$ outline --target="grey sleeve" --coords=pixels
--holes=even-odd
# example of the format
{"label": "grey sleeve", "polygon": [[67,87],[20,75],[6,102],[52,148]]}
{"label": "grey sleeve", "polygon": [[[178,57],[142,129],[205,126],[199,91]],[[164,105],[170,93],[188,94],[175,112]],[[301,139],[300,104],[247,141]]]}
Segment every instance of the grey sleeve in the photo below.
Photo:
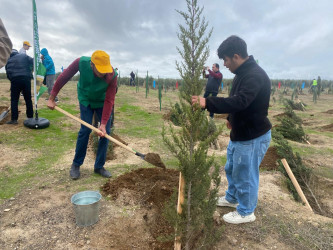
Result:
{"label": "grey sleeve", "polygon": [[12,43],[2,22],[1,17],[0,20],[0,68],[1,68],[6,64],[11,52],[12,48]]}

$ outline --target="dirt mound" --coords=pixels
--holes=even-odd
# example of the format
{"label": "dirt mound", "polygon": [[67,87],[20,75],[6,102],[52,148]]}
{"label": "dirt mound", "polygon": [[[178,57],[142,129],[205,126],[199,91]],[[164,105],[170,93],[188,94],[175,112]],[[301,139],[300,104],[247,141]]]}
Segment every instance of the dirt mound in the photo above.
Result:
{"label": "dirt mound", "polygon": [[163,114],[163,119],[167,121],[171,120],[172,110],[168,111],[168,113]]}
{"label": "dirt mound", "polygon": [[227,118],[229,114],[215,114],[214,117],[216,119],[227,119]]}
{"label": "dirt mound", "polygon": [[328,110],[325,112],[322,113],[333,114],[333,109],[329,109],[331,110]]}
{"label": "dirt mound", "polygon": [[275,147],[269,147],[266,153],[264,158],[261,163],[260,168],[267,170],[277,170],[278,167],[277,162],[280,158],[277,153],[277,151]]}
{"label": "dirt mound", "polygon": [[280,113],[276,115],[272,116],[275,117],[281,117],[286,115],[285,111],[284,113]]}
{"label": "dirt mound", "polygon": [[326,131],[333,132],[333,124],[328,124],[330,125],[323,126],[319,129],[322,131]]}
{"label": "dirt mound", "polygon": [[[120,176],[115,180],[111,180],[101,187],[103,195],[109,196],[115,200],[121,196],[122,198],[127,197],[132,200],[124,201],[125,203],[139,205],[146,208],[153,213],[144,214],[144,219],[149,227],[150,233],[152,236],[152,240],[149,244],[155,249],[172,249],[173,244],[173,240],[164,242],[160,241],[160,237],[172,235],[173,233],[173,229],[162,215],[165,202],[169,200],[174,191],[177,190],[179,178],[179,172],[171,169],[145,168],[141,168]],[[121,195],[125,193],[130,195],[125,196]]]}

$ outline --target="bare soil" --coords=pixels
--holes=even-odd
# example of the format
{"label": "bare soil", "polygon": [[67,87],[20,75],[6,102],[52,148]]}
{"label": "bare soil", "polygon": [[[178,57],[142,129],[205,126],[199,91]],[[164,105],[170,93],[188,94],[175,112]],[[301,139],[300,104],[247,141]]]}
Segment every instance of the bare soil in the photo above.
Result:
{"label": "bare soil", "polygon": [[138,205],[142,208],[153,211],[144,215],[144,219],[146,222],[153,240],[148,243],[154,249],[171,249],[173,245],[173,240],[164,242],[158,239],[163,236],[167,237],[173,234],[174,230],[164,218],[162,214],[165,202],[169,200],[172,194],[177,190],[179,178],[179,172],[175,170],[165,169],[164,170],[155,168],[143,169],[142,168],[119,176],[116,180],[111,180],[104,185],[103,184],[102,190],[103,194],[115,200],[124,192],[132,198],[130,202],[133,205]]}
{"label": "bare soil", "polygon": [[[163,241],[163,236],[172,235],[173,231],[163,218],[162,213],[164,204],[177,189],[178,183],[178,174],[176,170],[157,168],[139,168],[142,163],[141,158],[119,147],[114,147],[115,159],[108,161],[105,166],[115,176],[108,180],[97,178],[85,182],[92,173],[92,168],[95,158],[92,148],[88,150],[85,162],[81,169],[81,178],[77,181],[70,180],[68,171],[74,155],[74,145],[72,150],[68,151],[56,162],[50,163],[52,171],[50,175],[35,179],[13,197],[0,201],[0,249],[173,249],[173,241]],[[257,218],[255,222],[242,225],[226,224],[220,217],[224,214],[230,212],[232,208],[217,208],[214,218],[217,224],[225,229],[214,249],[332,249],[333,244],[332,233],[333,219],[312,213],[302,204],[294,201],[285,184],[285,178],[279,171],[260,171],[260,180],[258,206],[255,213]],[[100,202],[99,221],[94,225],[87,227],[78,227],[75,223],[75,214],[70,199],[73,194],[82,191],[82,187],[93,190],[101,190],[103,197]],[[9,169],[19,169],[38,156],[38,152],[31,149],[21,153],[0,138],[0,174]],[[333,123],[329,115],[324,117],[322,113],[330,108],[333,96],[323,95],[318,102],[302,114],[307,114],[307,123],[303,127],[315,130]],[[120,87],[119,91],[124,91],[136,98],[141,107],[155,113],[160,112],[156,93],[150,93],[151,98],[144,98],[145,92],[135,93],[135,88]],[[328,176],[318,178],[321,201],[327,211],[333,211],[333,180]],[[303,158],[315,170],[327,169],[333,171],[333,155],[316,153]],[[306,149],[313,149],[319,152],[333,147],[332,137],[312,133],[309,140],[311,145],[300,145]],[[0,125],[1,132],[21,136],[30,131],[22,130],[25,111],[24,101],[19,107],[20,114],[18,126]],[[137,139],[123,134],[118,135],[132,148],[138,148],[142,152],[152,151],[149,139]],[[270,147],[261,165],[261,169],[276,170],[277,155],[274,147]],[[221,150],[209,149],[208,155],[225,156],[229,139],[227,130],[218,139]],[[76,92],[74,88],[59,94],[60,101],[67,104],[77,104],[77,100],[73,97]],[[224,172],[223,166],[221,166],[221,183],[218,195],[223,195],[228,185]],[[0,97],[8,99],[9,82],[0,82]],[[283,111],[272,105],[269,111],[269,116],[274,126],[275,116]],[[302,100],[311,105],[312,96],[303,95]],[[216,116],[216,122],[224,123],[225,117]],[[1,101],[0,107],[9,107],[9,101]],[[168,113],[170,109],[166,104],[162,109],[162,113]],[[116,119],[115,126],[120,128],[122,123]],[[169,153],[162,153],[162,159],[167,158]],[[165,95],[173,94],[177,99],[177,94],[169,92]],[[326,133],[332,132],[326,129]]]}
{"label": "bare soil", "polygon": [[278,164],[277,162],[280,158],[277,153],[277,151],[275,147],[269,147],[260,165],[260,168],[263,170],[277,170],[278,168]]}

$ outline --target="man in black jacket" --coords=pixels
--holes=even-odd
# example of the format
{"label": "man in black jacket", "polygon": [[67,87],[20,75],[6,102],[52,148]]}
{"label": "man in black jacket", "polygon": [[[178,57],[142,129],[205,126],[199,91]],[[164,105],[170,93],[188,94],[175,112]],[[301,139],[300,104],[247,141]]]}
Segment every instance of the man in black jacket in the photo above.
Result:
{"label": "man in black jacket", "polygon": [[[203,72],[203,76],[208,79],[205,90],[204,97],[205,98],[209,97],[210,96],[217,96],[220,84],[221,84],[223,76],[222,75],[219,70],[219,64],[215,63],[212,67],[212,70],[209,69],[209,67],[204,67]],[[214,117],[214,113],[212,112],[210,112],[210,117],[212,118]],[[206,69],[208,72],[208,74],[206,74]]]}
{"label": "man in black jacket", "polygon": [[33,59],[25,54],[21,53],[19,54],[17,50],[13,50],[7,63],[5,67],[6,71],[7,77],[11,82],[11,121],[7,122],[7,124],[11,124],[13,125],[18,124],[17,119],[18,121],[18,103],[21,90],[25,99],[26,107],[26,114],[28,118],[33,118],[33,107],[31,97],[31,84],[33,64]]}
{"label": "man in black jacket", "polygon": [[257,64],[252,56],[248,56],[247,51],[247,46],[244,40],[236,36],[232,36],[223,41],[218,50],[218,54],[219,58],[224,60],[224,65],[235,75],[229,98],[215,97],[204,98],[196,96],[191,97],[193,105],[199,103],[201,107],[215,113],[228,113],[227,126],[231,130],[229,144],[227,150],[227,162],[225,166],[225,170],[228,182],[228,189],[225,196],[219,198],[217,206],[224,206],[233,207],[237,210],[224,215],[223,218],[226,222],[235,224],[251,222],[256,219],[254,212],[257,205],[259,181],[259,166],[269,146],[271,138],[271,124],[267,117],[269,104],[271,84],[270,79],[262,68]]}

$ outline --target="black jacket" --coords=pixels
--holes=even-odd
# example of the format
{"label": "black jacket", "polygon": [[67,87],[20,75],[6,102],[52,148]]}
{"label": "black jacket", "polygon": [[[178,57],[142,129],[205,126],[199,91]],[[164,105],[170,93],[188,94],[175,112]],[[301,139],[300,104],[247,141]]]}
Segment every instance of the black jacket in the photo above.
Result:
{"label": "black jacket", "polygon": [[218,93],[219,87],[221,84],[223,76],[220,72],[220,71],[215,72],[210,70],[209,69],[209,74],[206,75],[204,70],[203,74],[205,75],[205,78],[208,78],[205,91],[207,92],[214,93]]}
{"label": "black jacket", "polygon": [[264,134],[270,130],[272,126],[268,118],[267,119],[270,96],[271,83],[269,78],[266,73],[254,60],[253,56],[251,56],[236,70],[230,95],[228,98],[214,97],[208,97],[206,100],[206,107],[208,111],[216,113],[229,113],[228,119],[232,127],[230,134],[230,139],[233,141],[244,141],[254,139]]}
{"label": "black jacket", "polygon": [[5,67],[7,76],[7,78],[11,81],[15,80],[15,78],[19,78],[26,77],[31,79],[32,78],[33,58],[30,57],[25,54],[24,54],[16,51],[11,53],[10,57]]}

